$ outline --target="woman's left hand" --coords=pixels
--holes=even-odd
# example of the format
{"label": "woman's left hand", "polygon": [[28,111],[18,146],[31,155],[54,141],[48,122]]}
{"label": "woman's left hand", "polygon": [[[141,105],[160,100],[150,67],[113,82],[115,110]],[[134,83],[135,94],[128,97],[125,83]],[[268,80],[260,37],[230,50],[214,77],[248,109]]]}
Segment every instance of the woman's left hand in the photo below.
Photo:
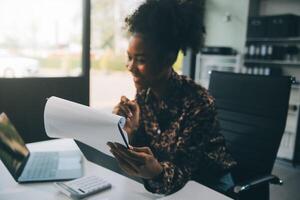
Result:
{"label": "woman's left hand", "polygon": [[149,147],[132,147],[128,149],[124,146],[118,143],[114,143],[108,142],[107,145],[111,148],[110,150],[117,160],[120,166],[128,175],[133,176],[140,177],[146,179],[152,179],[156,177],[162,173],[163,168],[155,157]]}

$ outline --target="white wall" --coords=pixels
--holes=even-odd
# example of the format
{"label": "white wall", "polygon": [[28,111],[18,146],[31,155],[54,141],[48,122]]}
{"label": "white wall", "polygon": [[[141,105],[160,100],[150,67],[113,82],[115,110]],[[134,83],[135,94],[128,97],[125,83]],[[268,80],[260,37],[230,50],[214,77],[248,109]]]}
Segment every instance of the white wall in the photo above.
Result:
{"label": "white wall", "polygon": [[[206,33],[205,45],[210,46],[228,46],[233,48],[241,52],[244,48],[246,36],[247,22],[248,14],[249,0],[206,0],[204,21],[207,35]],[[225,21],[226,16],[228,13],[231,17],[231,21]]]}

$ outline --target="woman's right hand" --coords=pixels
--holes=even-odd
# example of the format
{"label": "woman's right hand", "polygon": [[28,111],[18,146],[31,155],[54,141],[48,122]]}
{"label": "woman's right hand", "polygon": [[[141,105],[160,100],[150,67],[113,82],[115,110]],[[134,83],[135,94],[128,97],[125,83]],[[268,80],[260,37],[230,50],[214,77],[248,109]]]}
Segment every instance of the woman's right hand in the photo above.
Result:
{"label": "woman's right hand", "polygon": [[123,96],[122,96],[119,103],[114,107],[113,112],[115,114],[122,116],[126,118],[126,123],[124,127],[124,129],[127,133],[129,138],[130,139],[133,133],[137,130],[139,126],[140,116],[140,110],[139,106],[135,100],[129,100],[127,97]]}

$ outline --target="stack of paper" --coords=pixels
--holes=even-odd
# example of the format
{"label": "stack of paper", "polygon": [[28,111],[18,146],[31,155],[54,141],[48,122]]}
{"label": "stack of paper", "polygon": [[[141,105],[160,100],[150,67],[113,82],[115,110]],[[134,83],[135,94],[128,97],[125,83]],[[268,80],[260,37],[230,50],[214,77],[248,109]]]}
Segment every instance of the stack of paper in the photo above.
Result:
{"label": "stack of paper", "polygon": [[[126,120],[125,118],[117,115],[96,110],[84,105],[69,101],[56,97],[52,97],[48,99],[45,107],[44,116],[44,123],[46,132],[49,137],[56,138],[72,138],[82,142],[97,149],[106,154],[111,155],[109,148],[106,144],[109,141],[114,142],[118,142],[124,145],[124,142],[118,129],[118,123],[123,128],[125,124]],[[128,141],[127,133],[124,138]]]}

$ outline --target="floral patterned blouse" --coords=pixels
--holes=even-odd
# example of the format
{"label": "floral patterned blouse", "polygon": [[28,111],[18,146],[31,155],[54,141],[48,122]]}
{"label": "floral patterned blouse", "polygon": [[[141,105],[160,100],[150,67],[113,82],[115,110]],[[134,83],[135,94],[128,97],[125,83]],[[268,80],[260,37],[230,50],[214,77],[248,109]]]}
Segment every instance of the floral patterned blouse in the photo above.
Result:
{"label": "floral patterned blouse", "polygon": [[141,116],[140,126],[130,142],[132,146],[148,146],[162,166],[163,170],[162,174],[154,179],[144,181],[145,188],[151,192],[165,194],[169,194],[178,190],[184,186],[186,182],[192,179],[209,186],[230,170],[236,163],[228,152],[226,148],[224,137],[219,132],[219,127],[213,98],[208,93],[206,89],[197,84],[192,80],[173,71],[169,83],[165,97],[159,100],[154,95],[150,89],[140,91],[136,95],[136,99],[141,109]]}

